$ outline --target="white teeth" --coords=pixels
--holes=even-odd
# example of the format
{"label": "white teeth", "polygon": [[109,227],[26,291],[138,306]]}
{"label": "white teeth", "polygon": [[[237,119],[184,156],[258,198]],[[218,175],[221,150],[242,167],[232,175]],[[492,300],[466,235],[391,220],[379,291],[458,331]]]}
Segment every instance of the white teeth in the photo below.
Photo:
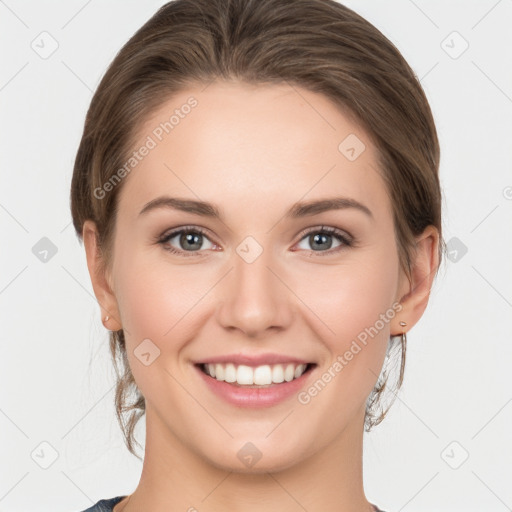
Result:
{"label": "white teeth", "polygon": [[224,373],[224,369],[223,365],[217,364],[215,366],[215,378],[220,381],[224,381],[225,380]]}
{"label": "white teeth", "polygon": [[244,385],[254,385],[254,373],[252,368],[244,365],[240,365],[237,369],[236,376],[236,383]]}
{"label": "white teeth", "polygon": [[220,381],[225,381],[229,383],[235,383],[239,385],[251,385],[265,386],[282,383],[283,381],[289,382],[299,377],[305,372],[307,365],[302,363],[298,365],[291,363],[284,365],[279,364],[273,365],[262,365],[254,368],[249,366],[243,365],[236,366],[232,363],[226,364],[204,364],[203,368],[207,374]]}
{"label": "white teeth", "polygon": [[272,383],[272,371],[269,365],[261,366],[254,369],[254,384],[259,385],[267,385]]}
{"label": "white teeth", "polygon": [[302,375],[303,371],[303,370],[300,365],[296,367],[294,371],[294,378],[298,378]]}
{"label": "white teeth", "polygon": [[225,381],[229,383],[234,383],[237,379],[237,372],[236,367],[232,364],[227,364],[225,368]]}
{"label": "white teeth", "polygon": [[275,365],[272,369],[272,382],[275,383],[280,383],[284,382],[284,371],[282,365]]}
{"label": "white teeth", "polygon": [[287,382],[291,382],[289,381],[293,380],[295,371],[294,365],[288,364],[290,365],[287,365],[284,373],[284,377]]}

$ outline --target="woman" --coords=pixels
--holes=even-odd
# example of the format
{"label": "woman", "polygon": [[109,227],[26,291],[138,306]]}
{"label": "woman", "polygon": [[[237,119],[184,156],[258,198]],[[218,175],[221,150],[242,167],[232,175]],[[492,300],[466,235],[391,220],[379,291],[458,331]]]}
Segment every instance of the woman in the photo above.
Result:
{"label": "woman", "polygon": [[418,79],[395,47],[375,27],[345,6],[330,0],[177,0],[164,5],[122,48],[103,78],[91,102],[75,164],[71,194],[73,224],[85,247],[89,271],[118,370],[116,409],[128,448],[135,456],[133,432],[137,422],[145,413],[146,437],[143,469],[138,488],[130,495],[100,501],[87,511],[319,511],[379,511],[365,496],[362,475],[362,433],[382,421],[387,411],[381,404],[387,380],[387,362],[396,346],[402,351],[398,387],[402,384],[407,333],[423,315],[443,251],[438,139],[431,111]]}

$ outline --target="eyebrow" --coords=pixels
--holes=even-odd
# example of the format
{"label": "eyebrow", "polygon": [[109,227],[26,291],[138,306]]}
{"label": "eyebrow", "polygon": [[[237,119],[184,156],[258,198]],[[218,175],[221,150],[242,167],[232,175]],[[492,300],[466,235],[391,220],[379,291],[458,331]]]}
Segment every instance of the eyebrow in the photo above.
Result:
{"label": "eyebrow", "polygon": [[[357,209],[373,219],[375,219],[371,211],[368,207],[352,198],[340,197],[326,198],[326,199],[295,203],[285,214],[285,218],[290,218],[295,219],[319,214],[330,210]],[[222,220],[222,215],[218,207],[211,203],[197,200],[177,198],[166,196],[160,196],[146,203],[140,212],[139,216],[146,214],[150,211],[162,208],[172,209],[206,217]]]}

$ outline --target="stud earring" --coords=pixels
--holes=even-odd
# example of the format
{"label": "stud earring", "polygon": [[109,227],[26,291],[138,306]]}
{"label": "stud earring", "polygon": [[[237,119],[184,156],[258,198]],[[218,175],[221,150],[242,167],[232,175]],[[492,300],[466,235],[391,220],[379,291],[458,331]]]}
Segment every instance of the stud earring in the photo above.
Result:
{"label": "stud earring", "polygon": [[400,326],[404,327],[408,324],[406,322],[402,321],[398,322],[400,323]]}
{"label": "stud earring", "polygon": [[106,317],[105,315],[104,322],[107,322],[108,321],[110,317],[107,315]]}

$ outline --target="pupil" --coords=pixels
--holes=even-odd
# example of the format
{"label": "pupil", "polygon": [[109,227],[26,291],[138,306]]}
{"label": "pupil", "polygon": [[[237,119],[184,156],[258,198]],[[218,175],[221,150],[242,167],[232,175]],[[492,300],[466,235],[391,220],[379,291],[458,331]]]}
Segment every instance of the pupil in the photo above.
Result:
{"label": "pupil", "polygon": [[186,249],[187,245],[188,244],[195,245],[196,246],[191,248],[194,249],[199,249],[201,246],[201,240],[202,236],[201,234],[185,233],[186,234],[182,234],[180,242],[181,242]]}
{"label": "pupil", "polygon": [[[310,239],[313,247],[316,245],[320,245],[320,248],[329,249],[332,245],[332,240],[330,235],[317,233],[311,236]],[[199,249],[201,246],[202,234],[186,233],[182,235],[180,242],[186,247],[187,243],[193,246],[192,249]]]}
{"label": "pupil", "polygon": [[332,240],[330,240],[331,243],[327,243],[325,239],[330,239],[330,235],[324,234],[314,234],[316,235],[312,235],[312,242],[313,240],[312,246],[314,247],[315,243],[317,243],[317,242],[321,245],[327,246],[325,247],[320,247],[328,249],[332,246]]}

